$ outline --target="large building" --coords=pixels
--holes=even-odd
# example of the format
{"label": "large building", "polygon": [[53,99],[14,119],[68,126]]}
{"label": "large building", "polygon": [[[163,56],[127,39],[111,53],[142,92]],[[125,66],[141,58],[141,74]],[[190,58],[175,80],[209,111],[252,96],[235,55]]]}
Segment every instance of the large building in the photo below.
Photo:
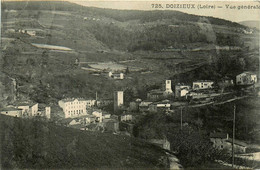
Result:
{"label": "large building", "polygon": [[242,73],[236,76],[236,84],[239,85],[251,85],[257,83],[257,75],[253,73],[249,72],[246,72]]}
{"label": "large building", "polygon": [[119,109],[119,108],[123,106],[124,102],[123,95],[123,91],[115,91],[114,94],[114,109],[115,111]]}
{"label": "large building", "polygon": [[2,108],[0,111],[0,113],[8,116],[19,117],[23,116],[22,115],[22,109],[11,107],[7,108]]}
{"label": "large building", "polygon": [[65,118],[73,117],[77,117],[80,116],[85,115],[87,114],[86,109],[86,100],[85,100],[81,98],[76,99],[72,98],[73,99],[63,99],[59,101],[59,106],[62,108],[65,115]]}
{"label": "large building", "polygon": [[193,90],[210,89],[214,87],[213,86],[214,82],[210,80],[199,80],[194,82],[193,83],[193,88],[192,86]]}

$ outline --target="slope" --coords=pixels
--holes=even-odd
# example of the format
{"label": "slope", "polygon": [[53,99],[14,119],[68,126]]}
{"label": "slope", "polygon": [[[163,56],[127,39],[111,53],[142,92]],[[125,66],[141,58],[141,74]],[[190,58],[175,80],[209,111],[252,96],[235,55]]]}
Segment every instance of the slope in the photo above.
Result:
{"label": "slope", "polygon": [[0,115],[1,125],[1,151],[2,159],[1,161],[3,168],[27,168],[31,169],[40,168],[62,168],[84,168],[86,169],[101,168],[165,168],[168,159],[161,160],[160,158],[166,158],[165,155],[161,149],[155,146],[140,140],[124,136],[93,132],[81,131],[64,127],[57,126],[51,123],[44,122],[38,118],[34,119],[28,120]]}

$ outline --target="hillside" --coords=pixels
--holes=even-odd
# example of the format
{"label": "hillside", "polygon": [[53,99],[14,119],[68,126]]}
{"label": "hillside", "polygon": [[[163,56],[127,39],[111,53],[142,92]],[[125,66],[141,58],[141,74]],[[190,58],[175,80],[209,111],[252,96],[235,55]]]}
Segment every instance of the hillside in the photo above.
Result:
{"label": "hillside", "polygon": [[53,125],[55,124],[44,122],[38,119],[28,120],[0,115],[1,153],[1,160],[2,168],[36,169],[57,169],[82,168],[86,169],[101,168],[147,168],[151,169],[156,168],[165,168],[167,165],[167,160],[163,151],[159,148],[143,141],[125,136],[120,136],[109,134],[93,132],[81,131],[74,129]]}
{"label": "hillside", "polygon": [[[165,80],[187,72],[195,79],[194,69],[204,75],[205,70],[200,70],[202,65],[215,65],[213,73],[218,71],[225,67],[221,74],[214,74],[213,79],[229,74],[233,75],[249,68],[258,68],[257,62],[259,46],[258,33],[248,34],[242,33],[247,27],[233,22],[211,17],[203,17],[175,11],[146,11],[102,9],[82,6],[67,2],[39,2],[2,2],[2,40],[0,64],[0,68],[3,73],[17,80],[19,94],[39,103],[54,104],[59,100],[65,97],[75,97],[94,98],[96,91],[100,98],[112,98],[115,90],[133,89],[136,98],[146,98],[146,91],[150,86],[162,84]],[[130,71],[124,80],[118,81],[108,78],[108,72],[114,65],[119,66],[122,72],[128,67]],[[47,45],[62,48],[71,48],[70,52],[48,48],[40,48]],[[215,63],[222,56],[227,56],[227,66],[221,62]],[[237,69],[235,73],[230,73],[230,66],[235,61]],[[107,66],[102,70],[93,68],[93,65]],[[26,31],[35,31],[35,35],[31,35],[21,32]],[[76,60],[80,61],[80,65],[75,65]],[[229,58],[231,52],[233,59]],[[246,66],[240,67],[245,62]],[[34,46],[35,42],[39,47]],[[251,50],[249,55],[248,49]]]}
{"label": "hillside", "polygon": [[239,22],[240,24],[246,26],[250,28],[255,28],[259,30],[260,28],[260,21],[254,20],[248,20],[250,21],[245,21]]}

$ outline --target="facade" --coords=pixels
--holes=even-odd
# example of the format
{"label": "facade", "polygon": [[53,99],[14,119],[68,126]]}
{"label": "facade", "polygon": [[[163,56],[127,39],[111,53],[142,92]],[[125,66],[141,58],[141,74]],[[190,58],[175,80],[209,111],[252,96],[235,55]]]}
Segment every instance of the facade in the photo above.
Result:
{"label": "facade", "polygon": [[172,94],[173,93],[171,85],[171,80],[166,80],[165,91],[166,94]]}
{"label": "facade", "polygon": [[193,90],[208,89],[214,88],[213,87],[214,82],[209,80],[201,80],[193,82]]}
{"label": "facade", "polygon": [[97,106],[106,106],[112,103],[113,103],[113,99],[102,99],[97,101]]}
{"label": "facade", "polygon": [[146,101],[142,101],[139,105],[139,111],[144,112],[149,111],[149,105],[153,103],[154,102]]}
{"label": "facade", "polygon": [[133,116],[129,114],[125,115],[121,115],[120,120],[123,121],[132,121],[133,120]]}
{"label": "facade", "polygon": [[175,98],[185,97],[188,92],[190,91],[191,87],[192,86],[180,84],[177,84],[175,87]]}
{"label": "facade", "polygon": [[164,92],[158,89],[154,89],[156,90],[152,90],[147,93],[147,99],[149,100],[156,101],[160,100],[164,98]]}
{"label": "facade", "polygon": [[82,115],[86,115],[87,114],[86,109],[86,100],[79,98],[80,99],[76,99],[72,98],[74,99],[64,99],[59,101],[59,106],[62,108],[65,115],[65,118],[73,117],[77,117]]}
{"label": "facade", "polygon": [[51,117],[51,108],[49,107],[45,107],[45,115],[49,120]]}
{"label": "facade", "polygon": [[21,117],[22,115],[22,109],[11,107],[7,108],[1,109],[0,113],[4,115],[15,117]]}
{"label": "facade", "polygon": [[102,115],[102,118],[105,119],[110,119],[111,115],[111,114],[106,113]]}
{"label": "facade", "polygon": [[91,100],[86,100],[86,107],[89,108],[94,107],[96,103],[96,100],[90,99]]}
{"label": "facade", "polygon": [[236,84],[239,85],[251,85],[257,83],[257,75],[249,72],[245,72],[243,73],[242,73],[236,76]]}
{"label": "facade", "polygon": [[124,79],[124,73],[112,73],[111,70],[108,74],[109,77],[116,79],[120,79],[120,80]]}
{"label": "facade", "polygon": [[32,104],[29,109],[29,116],[37,116],[38,114],[38,103],[34,104]]}
{"label": "facade", "polygon": [[124,102],[123,93],[123,91],[118,91],[114,92],[114,109],[115,111],[119,109],[119,108],[123,106]]}
{"label": "facade", "polygon": [[29,107],[30,109],[29,105],[19,105],[18,108],[21,109],[22,109],[22,115],[24,116],[29,115]]}

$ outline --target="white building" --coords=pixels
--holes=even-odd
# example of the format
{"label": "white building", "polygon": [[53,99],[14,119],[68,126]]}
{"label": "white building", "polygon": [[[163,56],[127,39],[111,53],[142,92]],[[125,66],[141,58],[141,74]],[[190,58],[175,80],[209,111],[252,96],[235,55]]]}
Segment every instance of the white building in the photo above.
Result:
{"label": "white building", "polygon": [[27,102],[29,103],[18,103],[16,107],[17,107],[17,108],[22,110],[22,116],[29,116],[29,117],[33,116],[37,116],[38,114],[38,103],[33,103]]}
{"label": "white building", "polygon": [[26,33],[31,36],[36,36],[36,31],[32,30],[27,30],[27,32]]}
{"label": "white building", "polygon": [[166,88],[165,93],[168,94],[172,94],[173,93],[171,85],[171,80],[166,80]]}
{"label": "white building", "polygon": [[178,84],[175,86],[175,97],[177,98],[186,96],[186,95],[189,91],[191,88],[192,87],[188,85]]}
{"label": "white building", "polygon": [[193,82],[193,90],[208,89],[213,88],[213,86],[214,82],[209,80],[200,80]]}
{"label": "white building", "polygon": [[123,121],[132,121],[133,119],[132,115],[128,114],[124,115],[121,115],[120,120]]}
{"label": "white building", "polygon": [[116,79],[120,79],[120,80],[124,79],[124,73],[112,73],[111,70],[108,74],[109,77]]}
{"label": "white building", "polygon": [[86,107],[86,100],[80,98],[76,99],[72,98],[74,99],[64,99],[59,101],[59,106],[62,108],[65,115],[65,118],[73,117],[77,117],[80,116],[85,115],[87,114]]}
{"label": "white building", "polygon": [[115,92],[114,93],[114,110],[116,110],[121,107],[123,106],[124,102],[123,95],[123,91],[117,91]]}
{"label": "white building", "polygon": [[0,113],[8,116],[19,117],[23,116],[22,115],[22,109],[12,107],[8,107],[8,108],[1,109]]}
{"label": "white building", "polygon": [[253,73],[248,72],[244,72],[236,76],[236,84],[239,85],[249,85],[257,83],[257,75]]}
{"label": "white building", "polygon": [[29,113],[30,116],[37,116],[38,110],[38,103],[34,104],[33,104],[30,106]]}
{"label": "white building", "polygon": [[103,120],[103,115],[101,110],[96,110],[92,112],[93,113],[91,114],[95,116],[97,121],[100,122],[104,121]]}
{"label": "white building", "polygon": [[45,107],[45,115],[49,120],[51,117],[51,108],[49,107]]}

